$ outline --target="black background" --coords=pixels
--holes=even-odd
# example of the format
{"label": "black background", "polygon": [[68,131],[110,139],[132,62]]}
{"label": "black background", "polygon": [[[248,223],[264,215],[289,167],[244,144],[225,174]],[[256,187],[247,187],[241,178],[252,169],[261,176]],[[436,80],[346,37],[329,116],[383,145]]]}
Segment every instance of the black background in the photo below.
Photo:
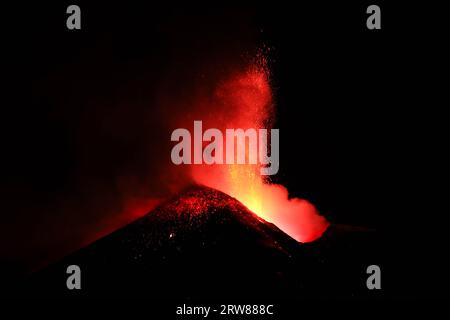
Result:
{"label": "black background", "polygon": [[[381,263],[388,296],[445,296],[445,210],[437,208],[444,196],[438,180],[445,180],[440,169],[445,123],[439,112],[447,104],[440,98],[446,82],[443,76],[446,34],[439,13],[442,9],[430,4],[378,3],[382,10],[382,30],[367,30],[365,9],[370,3],[333,2],[292,4],[258,3],[245,5],[207,6],[190,4],[167,6],[121,3],[79,3],[82,11],[82,30],[67,31],[65,10],[70,3],[5,6],[2,22],[6,88],[2,105],[2,187],[1,260],[4,274],[21,276],[40,263],[56,258],[81,245],[84,232],[91,232],[90,224],[98,225],[101,215],[91,213],[115,206],[114,178],[125,172],[145,172],[143,182],[151,179],[152,171],[145,168],[152,159],[145,144],[150,140],[165,139],[165,135],[139,139],[145,132],[133,127],[158,126],[158,119],[144,122],[145,110],[154,100],[162,78],[171,77],[175,90],[189,90],[189,79],[201,70],[220,64],[220,60],[249,55],[259,46],[271,47],[270,64],[277,108],[276,126],[281,132],[281,166],[275,181],[286,186],[292,196],[309,199],[332,222],[363,226],[375,229],[381,234],[380,248],[385,258]],[[97,122],[110,108],[98,102],[114,105],[115,122],[122,125],[115,134],[96,133]],[[61,210],[68,199],[81,203],[80,208],[92,208],[88,213]]]}

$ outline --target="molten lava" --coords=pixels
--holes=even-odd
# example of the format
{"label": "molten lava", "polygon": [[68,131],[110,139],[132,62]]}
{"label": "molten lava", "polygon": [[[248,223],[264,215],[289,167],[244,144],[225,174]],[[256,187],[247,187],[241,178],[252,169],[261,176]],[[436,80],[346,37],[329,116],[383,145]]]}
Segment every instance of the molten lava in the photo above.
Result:
{"label": "molten lava", "polygon": [[[281,185],[271,184],[266,177],[260,175],[261,164],[241,164],[205,165],[191,165],[193,179],[198,183],[214,188],[233,196],[262,218],[273,223],[299,242],[310,242],[321,236],[328,226],[326,219],[320,215],[314,206],[306,200],[295,198],[290,200],[287,189]],[[227,128],[257,129],[269,127],[273,121],[273,97],[270,85],[268,72],[264,64],[259,63],[252,66],[244,72],[235,74],[218,86],[209,107],[211,111],[204,121],[209,127],[219,128],[223,130]],[[257,152],[257,150],[249,150],[250,145],[247,140],[247,152]]]}

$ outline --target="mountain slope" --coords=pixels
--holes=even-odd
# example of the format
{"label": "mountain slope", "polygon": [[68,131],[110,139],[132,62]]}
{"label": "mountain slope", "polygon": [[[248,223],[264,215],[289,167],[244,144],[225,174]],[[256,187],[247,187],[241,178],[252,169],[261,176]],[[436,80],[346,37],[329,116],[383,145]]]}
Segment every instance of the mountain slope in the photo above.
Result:
{"label": "mountain slope", "polygon": [[[149,297],[202,297],[209,296],[230,297],[243,296],[280,297],[301,286],[297,266],[302,246],[275,226],[261,219],[235,199],[219,191],[204,187],[193,187],[177,197],[163,204],[142,218],[80,250],[57,263],[34,275],[27,285],[27,291],[52,296],[102,296],[119,297],[124,296]],[[82,290],[69,291],[66,287],[66,267],[72,264],[80,266],[82,274]]]}

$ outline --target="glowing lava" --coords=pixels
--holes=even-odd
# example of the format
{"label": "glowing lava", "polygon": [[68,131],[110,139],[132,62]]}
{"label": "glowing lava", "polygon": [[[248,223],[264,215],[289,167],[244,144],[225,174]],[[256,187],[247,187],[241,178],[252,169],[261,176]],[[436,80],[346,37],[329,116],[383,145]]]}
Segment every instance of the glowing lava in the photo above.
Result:
{"label": "glowing lava", "polygon": [[[272,184],[265,177],[260,175],[260,164],[236,164],[230,165],[225,164],[221,165],[192,165],[192,176],[196,182],[219,190],[233,196],[262,218],[274,224],[299,242],[310,242],[321,236],[328,226],[326,219],[320,215],[314,206],[306,200],[296,198],[290,199],[286,188],[280,185]],[[252,66],[244,72],[235,74],[218,86],[208,109],[213,110],[203,122],[210,127],[219,128],[223,130],[227,128],[257,129],[270,127],[273,119],[273,99],[267,69],[264,64],[259,63]],[[247,151],[250,147],[247,140]],[[281,138],[284,132],[280,131]]]}

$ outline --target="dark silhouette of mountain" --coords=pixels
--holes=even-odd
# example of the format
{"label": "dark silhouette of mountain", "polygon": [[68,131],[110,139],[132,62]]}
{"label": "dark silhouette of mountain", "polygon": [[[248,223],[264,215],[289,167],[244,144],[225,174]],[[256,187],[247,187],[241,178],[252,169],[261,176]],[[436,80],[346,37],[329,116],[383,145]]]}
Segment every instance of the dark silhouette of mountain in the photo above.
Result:
{"label": "dark silhouette of mountain", "polygon": [[[344,296],[357,296],[367,294],[365,268],[369,265],[366,252],[367,244],[373,243],[373,233],[358,229],[331,225],[322,238],[310,244],[300,244],[275,226],[258,217],[237,200],[217,190],[197,186],[168,201],[138,220],[85,247],[54,264],[36,273],[26,282],[23,292],[31,296],[70,297],[144,297],[167,298],[217,298],[221,297],[282,298]],[[73,264],[81,268],[81,290],[68,290],[66,286],[66,267]]]}

